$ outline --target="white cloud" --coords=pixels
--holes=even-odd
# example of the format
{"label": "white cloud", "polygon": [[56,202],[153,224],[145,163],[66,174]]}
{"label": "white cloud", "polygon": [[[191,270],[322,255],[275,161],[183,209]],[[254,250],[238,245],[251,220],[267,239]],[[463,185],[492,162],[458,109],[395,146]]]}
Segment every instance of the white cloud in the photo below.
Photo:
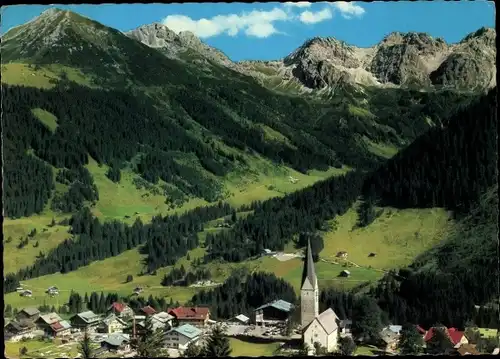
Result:
{"label": "white cloud", "polygon": [[335,2],[330,4],[337,9],[341,14],[344,18],[349,19],[353,17],[361,17],[365,12],[364,8],[352,2],[338,1],[340,2]]}
{"label": "white cloud", "polygon": [[329,8],[325,8],[322,10],[317,12],[305,11],[300,14],[299,18],[301,22],[308,24],[313,24],[327,20],[331,19],[334,16]]}
{"label": "white cloud", "polygon": [[306,8],[311,6],[311,3],[306,1],[300,1],[298,2],[285,2],[284,5],[286,6],[293,7]]}
{"label": "white cloud", "polygon": [[183,31],[190,31],[200,38],[206,38],[219,35],[224,33],[235,37],[240,31],[244,31],[246,35],[262,38],[270,36],[279,32],[272,23],[291,20],[293,16],[279,8],[275,8],[269,11],[264,11],[254,10],[248,13],[223,15],[218,15],[209,19],[204,19],[194,20],[187,16],[183,15],[170,15],[163,19],[162,23],[176,33]]}

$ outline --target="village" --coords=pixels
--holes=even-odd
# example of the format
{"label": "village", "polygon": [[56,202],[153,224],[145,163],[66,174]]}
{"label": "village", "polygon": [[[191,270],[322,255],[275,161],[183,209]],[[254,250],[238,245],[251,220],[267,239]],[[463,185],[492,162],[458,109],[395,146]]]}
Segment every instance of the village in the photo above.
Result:
{"label": "village", "polygon": [[[292,323],[293,304],[279,298],[254,309],[252,313],[240,314],[228,320],[218,321],[211,319],[210,308],[201,306],[193,307],[181,306],[163,311],[159,311],[148,305],[135,312],[124,302],[115,302],[111,304],[104,315],[98,315],[89,310],[73,315],[64,321],[57,313],[41,313],[37,308],[25,308],[18,312],[14,320],[4,326],[4,339],[12,342],[16,342],[43,338],[60,342],[62,346],[80,341],[86,331],[97,348],[95,355],[106,357],[110,356],[129,357],[136,355],[131,344],[136,337],[144,334],[146,329],[146,320],[149,316],[153,330],[162,329],[164,334],[163,341],[163,349],[172,357],[179,357],[191,345],[202,345],[214,325],[223,324],[226,336],[253,343],[265,343],[274,342],[279,344],[280,353],[285,355],[299,352],[305,347],[308,355],[318,355],[321,347],[323,354],[338,352],[340,343],[345,338],[351,338],[359,342],[360,338],[353,338],[351,330],[353,322],[348,318],[340,319],[331,307],[319,314],[318,285],[309,242],[303,269],[300,310],[300,323]],[[379,332],[379,340],[375,348],[379,354],[397,354],[402,325],[388,325]],[[464,331],[453,328],[445,328],[445,332],[455,354],[459,355],[480,354],[474,344],[470,343]],[[437,330],[433,328],[427,330],[415,325],[424,345],[433,340]],[[49,288],[54,293],[58,288]]]}

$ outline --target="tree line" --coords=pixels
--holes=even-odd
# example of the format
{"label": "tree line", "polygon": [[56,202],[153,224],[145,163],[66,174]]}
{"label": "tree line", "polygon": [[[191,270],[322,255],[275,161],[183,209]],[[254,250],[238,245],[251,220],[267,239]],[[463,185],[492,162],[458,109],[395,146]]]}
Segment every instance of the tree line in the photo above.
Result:
{"label": "tree line", "polygon": [[237,262],[259,254],[266,248],[273,250],[282,250],[289,239],[301,232],[314,232],[321,229],[325,229],[325,220],[345,213],[359,195],[364,176],[364,174],[356,171],[351,171],[345,175],[331,178],[281,198],[270,199],[254,207],[254,213],[237,221],[230,230],[214,234],[207,234],[206,239],[207,254],[206,261],[222,259],[228,261]]}
{"label": "tree line", "polygon": [[189,250],[198,247],[198,232],[203,230],[203,223],[231,214],[232,208],[227,204],[221,203],[208,207],[200,207],[187,212],[181,216],[175,215],[163,217],[155,215],[150,224],[143,224],[139,218],[130,226],[118,221],[114,221],[102,223],[86,207],[71,217],[69,223],[71,227],[70,232],[75,238],[66,240],[50,251],[43,257],[38,259],[30,266],[21,270],[15,274],[7,274],[4,283],[4,293],[15,291],[19,281],[59,272],[64,273],[73,271],[94,261],[101,260],[114,256],[145,243],[143,251],[148,254],[145,273],[150,273],[160,267],[173,264]]}

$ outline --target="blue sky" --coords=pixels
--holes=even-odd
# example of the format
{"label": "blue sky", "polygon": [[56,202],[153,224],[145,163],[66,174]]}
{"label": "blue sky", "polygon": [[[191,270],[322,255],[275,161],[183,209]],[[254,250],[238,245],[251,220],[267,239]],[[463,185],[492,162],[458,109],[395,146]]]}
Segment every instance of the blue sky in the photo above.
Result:
{"label": "blue sky", "polygon": [[[326,2],[311,3],[301,2],[294,5],[287,3],[228,3],[142,4],[62,5],[56,7],[74,11],[109,26],[125,31],[154,22],[162,22],[176,32],[184,30],[192,31],[210,45],[217,47],[235,61],[247,59],[269,60],[282,58],[299,46],[307,39],[316,36],[332,36],[353,45],[364,47],[372,46],[392,31],[406,32],[411,31],[426,32],[435,37],[442,37],[448,42],[458,42],[469,33],[483,26],[494,27],[495,21],[495,6],[493,2],[479,1],[446,2],[442,1],[402,2],[372,2],[368,3]],[[2,9],[1,32],[28,21],[54,5],[12,5]]]}

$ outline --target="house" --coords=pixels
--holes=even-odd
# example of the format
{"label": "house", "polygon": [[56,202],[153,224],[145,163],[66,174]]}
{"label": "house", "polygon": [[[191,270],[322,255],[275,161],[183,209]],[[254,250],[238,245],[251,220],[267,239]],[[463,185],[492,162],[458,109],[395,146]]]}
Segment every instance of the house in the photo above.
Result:
{"label": "house", "polygon": [[462,344],[457,348],[456,349],[456,353],[461,356],[470,355],[481,355],[476,348],[476,346],[472,344],[468,343],[470,344]]}
{"label": "house", "polygon": [[346,270],[344,270],[340,272],[339,277],[349,277],[351,275],[350,271]]}
{"label": "house", "polygon": [[96,331],[101,321],[100,316],[91,311],[87,311],[80,313],[73,316],[70,319],[71,324],[73,327],[81,330]]}
{"label": "house", "polygon": [[48,313],[50,314],[42,315],[37,319],[35,323],[37,327],[41,330],[42,330],[49,335],[51,335],[52,331],[51,325],[56,323],[62,321],[62,318],[56,313]]}
{"label": "house", "polygon": [[165,346],[168,348],[173,348],[177,349],[184,350],[192,343],[196,343],[199,339],[202,333],[200,329],[189,324],[185,324],[178,327],[173,328],[165,333]]}
{"label": "house", "polygon": [[273,250],[272,252],[271,250],[266,248],[267,249],[263,249],[262,254],[265,255],[271,255],[273,254]]}
{"label": "house", "polygon": [[402,326],[400,325],[389,325],[388,328],[390,330],[395,333],[395,334],[400,335],[402,330]]}
{"label": "house", "polygon": [[130,351],[130,337],[128,334],[116,333],[111,334],[105,339],[101,343],[101,348],[111,351]]}
{"label": "house", "polygon": [[249,323],[250,322],[250,318],[242,314],[239,315],[231,319],[231,322],[239,324],[243,324],[245,325]]}
{"label": "house", "polygon": [[140,309],[140,312],[147,316],[151,316],[157,313],[155,309],[152,307],[148,305],[149,306],[144,307]]}
{"label": "house", "polygon": [[202,327],[207,325],[207,321],[209,320],[210,314],[209,308],[203,307],[181,307],[183,306],[177,308],[168,310],[168,314],[174,317],[176,322],[180,326],[184,324],[190,324],[196,326]]}
{"label": "house", "polygon": [[500,348],[495,348],[492,353],[492,355],[499,355],[500,353]]}
{"label": "house", "polygon": [[[385,327],[380,333],[380,338],[385,351],[388,352],[394,352],[396,349],[398,341],[400,336],[399,331],[400,333],[401,329],[397,330],[394,330],[389,327]],[[400,326],[396,326],[394,327],[398,327]]]}
{"label": "house", "polygon": [[36,326],[32,320],[26,319],[21,319],[20,321],[16,320],[9,323],[4,327],[4,340],[8,340],[16,342],[22,339],[27,338],[33,338],[37,335],[35,334],[36,330]]}
{"label": "house", "polygon": [[104,333],[110,334],[115,333],[123,333],[124,329],[127,327],[127,323],[123,320],[115,315],[116,314],[111,313],[107,317],[103,319],[99,326],[99,332]]}
{"label": "house", "polygon": [[133,311],[128,305],[124,303],[115,302],[111,304],[111,305],[107,310],[108,315],[112,313],[121,318],[130,318],[134,316],[134,312]]}
{"label": "house", "polygon": [[294,307],[292,303],[279,299],[263,305],[255,309],[255,323],[258,325],[274,324],[279,323],[283,323],[287,321]]}
{"label": "house", "polygon": [[316,317],[310,324],[303,329],[303,341],[308,345],[310,349],[314,348],[314,344],[317,343],[326,348],[327,352],[332,352],[337,349],[338,341],[338,326],[337,324],[338,318],[334,311],[330,308],[329,308]]}
{"label": "house", "polygon": [[17,321],[18,320],[29,320],[33,322],[34,322],[38,319],[40,315],[40,311],[36,308],[28,307],[29,308],[24,308],[20,311],[18,313],[16,316]]}
{"label": "house", "polygon": [[71,333],[71,328],[72,328],[70,323],[64,320],[61,321],[57,322],[56,322],[50,325],[50,331],[47,333],[52,337],[62,337],[69,336]]}
{"label": "house", "polygon": [[376,255],[376,253],[372,252],[370,254],[369,252],[369,257],[375,257]]}
{"label": "house", "polygon": [[20,296],[27,297],[31,297],[32,295],[32,291],[30,290],[23,290],[20,294]]}
{"label": "house", "polygon": [[[445,328],[446,330],[445,331],[451,343],[455,346],[460,343],[461,344],[468,344],[468,340],[465,335],[463,331],[460,331],[455,328]],[[431,340],[434,336],[435,332],[435,328],[433,327],[426,332],[424,339],[425,343],[427,343],[431,341]]]}
{"label": "house", "polygon": [[341,251],[337,253],[336,256],[338,258],[343,258],[343,259],[347,258],[347,252],[343,251]]}
{"label": "house", "polygon": [[346,319],[344,320],[338,320],[337,323],[339,330],[339,332],[341,336],[345,336],[351,334],[352,320]]}
{"label": "house", "polygon": [[[165,312],[160,312],[151,316],[152,328],[153,331],[160,329],[169,329],[172,327],[172,323],[175,317]],[[137,329],[138,333],[144,332],[146,324],[145,320],[147,316],[142,316],[143,320],[136,324]]]}

